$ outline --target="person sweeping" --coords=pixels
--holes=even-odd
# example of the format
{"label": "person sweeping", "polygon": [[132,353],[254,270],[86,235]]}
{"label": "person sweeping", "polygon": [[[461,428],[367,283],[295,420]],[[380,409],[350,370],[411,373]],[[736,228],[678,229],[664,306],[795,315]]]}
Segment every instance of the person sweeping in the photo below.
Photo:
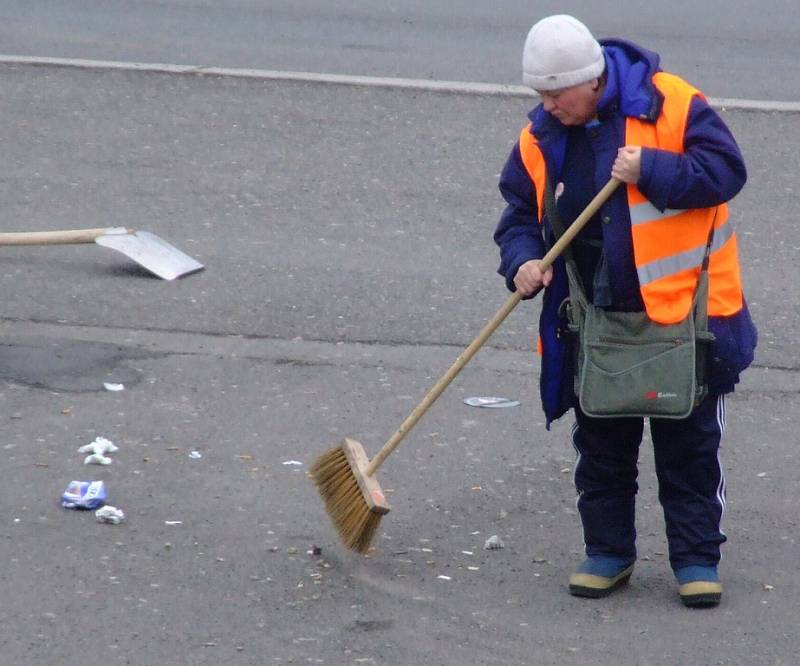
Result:
{"label": "person sweeping", "polygon": [[[502,170],[499,187],[507,204],[493,236],[502,256],[499,271],[510,290],[528,299],[544,288],[539,328],[539,351],[542,356],[540,389],[547,427],[572,409],[575,419],[571,440],[578,454],[574,474],[586,556],[568,582],[571,595],[601,598],[629,581],[636,559],[635,503],[639,451],[645,420],[649,422],[671,566],[677,580],[680,599],[688,606],[718,605],[723,591],[718,572],[721,544],[727,540],[720,526],[725,507],[725,478],[718,454],[726,420],[725,395],[733,391],[741,372],[752,362],[758,337],[742,292],[737,242],[726,204],[742,189],[747,177],[742,155],[731,132],[700,91],[677,76],[661,71],[657,54],[623,39],[597,40],[585,25],[570,15],[552,15],[530,28],[523,50],[523,81],[541,96]],[[623,183],[580,232],[565,255],[543,271],[539,260],[611,176]]]}

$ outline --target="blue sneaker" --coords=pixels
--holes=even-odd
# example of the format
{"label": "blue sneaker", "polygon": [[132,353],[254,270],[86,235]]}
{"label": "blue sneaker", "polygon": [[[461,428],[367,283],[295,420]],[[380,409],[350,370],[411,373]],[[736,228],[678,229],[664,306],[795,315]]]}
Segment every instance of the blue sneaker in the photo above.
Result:
{"label": "blue sneaker", "polygon": [[711,607],[719,604],[723,590],[718,578],[716,566],[699,566],[695,565],[677,569],[675,573],[679,586],[679,596],[684,605],[691,607]]}
{"label": "blue sneaker", "polygon": [[610,556],[588,556],[575,573],[569,577],[569,593],[575,596],[594,598],[604,597],[627,583],[634,569],[634,560]]}

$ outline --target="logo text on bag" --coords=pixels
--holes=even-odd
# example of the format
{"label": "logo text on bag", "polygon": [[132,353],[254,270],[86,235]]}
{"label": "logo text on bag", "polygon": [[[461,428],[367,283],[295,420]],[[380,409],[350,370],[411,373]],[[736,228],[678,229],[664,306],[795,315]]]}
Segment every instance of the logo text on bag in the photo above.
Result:
{"label": "logo text on bag", "polygon": [[672,392],[652,391],[647,391],[645,394],[645,400],[652,400],[667,399],[676,398],[679,396],[677,394]]}

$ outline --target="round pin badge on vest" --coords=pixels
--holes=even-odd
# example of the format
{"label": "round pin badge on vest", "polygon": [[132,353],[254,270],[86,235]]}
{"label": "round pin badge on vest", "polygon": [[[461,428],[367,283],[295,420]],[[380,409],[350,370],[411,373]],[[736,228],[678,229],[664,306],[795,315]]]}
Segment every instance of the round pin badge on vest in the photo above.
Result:
{"label": "round pin badge on vest", "polygon": [[520,402],[516,400],[512,400],[504,397],[488,396],[477,396],[466,398],[462,401],[466,404],[473,407],[490,408],[505,408],[518,406]]}

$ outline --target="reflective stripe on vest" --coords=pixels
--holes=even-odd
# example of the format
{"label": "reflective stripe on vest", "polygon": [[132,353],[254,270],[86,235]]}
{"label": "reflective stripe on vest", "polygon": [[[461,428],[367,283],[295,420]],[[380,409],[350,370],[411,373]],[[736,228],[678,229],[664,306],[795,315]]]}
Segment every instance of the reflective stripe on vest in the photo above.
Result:
{"label": "reflective stripe on vest", "polygon": [[[702,209],[658,211],[633,184],[626,187],[630,215],[635,264],[646,311],[652,320],[666,324],[683,320],[689,313],[712,221],[716,228],[709,265],[709,291],[708,314],[718,316],[730,316],[741,310],[743,304],[736,237],[728,221],[727,204]],[[701,93],[676,76],[660,72],[653,77],[654,84],[664,94],[664,104],[656,123],[627,117],[625,144],[647,147],[682,153],[685,128],[692,99]],[[520,134],[519,146],[523,162],[536,190],[540,223],[543,217],[543,196],[546,172],[542,153],[528,125]]]}

